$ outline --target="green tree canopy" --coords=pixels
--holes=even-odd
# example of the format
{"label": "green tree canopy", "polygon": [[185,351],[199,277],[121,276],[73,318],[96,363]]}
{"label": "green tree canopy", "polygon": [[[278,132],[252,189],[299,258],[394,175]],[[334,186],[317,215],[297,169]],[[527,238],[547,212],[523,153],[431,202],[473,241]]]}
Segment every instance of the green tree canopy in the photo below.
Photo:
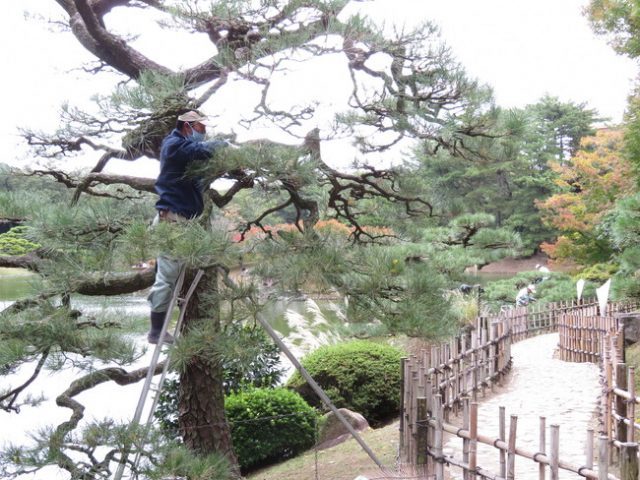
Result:
{"label": "green tree canopy", "polygon": [[[453,325],[444,299],[453,265],[440,269],[431,260],[453,255],[449,248],[508,248],[507,235],[494,239],[480,235],[487,218],[462,218],[427,249],[418,245],[420,229],[384,230],[385,221],[376,221],[377,230],[368,229],[369,206],[385,201],[393,205],[384,214],[409,222],[418,218],[421,226],[437,216],[431,199],[425,196],[414,164],[392,147],[419,141],[425,154],[465,158],[469,162],[483,162],[488,142],[502,136],[490,90],[469,77],[440,40],[433,24],[391,33],[360,15],[341,15],[347,0],[217,1],[151,2],[69,0],[56,2],[64,15],[61,22],[96,59],[92,73],[116,72],[121,82],[112,94],[97,97],[96,109],[85,111],[68,104],[62,111],[59,132],[22,132],[38,157],[58,160],[89,153],[100,158],[89,172],[69,172],[56,167],[33,172],[65,187],[62,203],[38,195],[25,209],[20,198],[0,192],[0,218],[19,213],[33,240],[45,247],[23,264],[38,273],[42,285],[36,298],[17,303],[0,314],[0,356],[3,368],[36,363],[34,378],[45,368],[60,369],[81,359],[88,372],[57,397],[57,403],[73,411],[69,420],[53,427],[32,450],[11,449],[1,460],[6,475],[17,475],[20,469],[55,464],[77,478],[97,478],[112,475],[113,461],[131,447],[164,472],[172,457],[156,455],[156,448],[126,440],[136,433],[136,426],[116,425],[107,418],[83,430],[84,407],[75,397],[100,382],[127,384],[143,379],[147,369],[126,371],[141,352],[138,344],[127,333],[134,318],[93,317],[73,303],[75,294],[107,296],[141,291],[153,282],[153,269],[131,272],[131,263],[165,252],[185,260],[190,270],[201,269],[206,272],[186,310],[184,327],[172,358],[180,375],[180,427],[184,446],[202,460],[216,452],[224,456],[235,476],[239,474],[225,417],[220,347],[234,340],[224,335],[226,324],[249,322],[261,306],[256,277],[262,273],[275,277],[281,290],[331,289],[349,298],[350,321],[385,325],[390,331],[421,335],[440,335]],[[207,208],[200,219],[183,226],[164,224],[148,229],[153,213],[153,180],[104,172],[113,159],[132,161],[145,157],[158,158],[159,145],[182,111],[207,107],[236,82],[257,93],[253,107],[242,123],[251,127],[267,122],[287,134],[286,140],[239,141],[190,173],[205,180]],[[108,13],[118,8],[131,14],[160,15],[167,30],[204,34],[211,42],[211,56],[201,63],[175,70],[154,61],[108,21]],[[346,104],[335,108],[335,123],[316,125],[317,98],[309,95],[289,106],[272,94],[287,73],[323,58],[338,60],[334,67],[350,79]],[[363,156],[358,166],[335,167],[323,146],[337,135],[350,139]],[[238,257],[250,258],[256,266],[251,280],[237,288],[225,284],[226,273],[238,265]],[[1,408],[14,412],[20,406],[23,385],[16,385],[0,396]],[[317,228],[320,221],[337,220],[349,230],[346,236]],[[367,154],[385,154],[392,168],[377,168]],[[285,219],[289,228],[267,228]],[[74,459],[80,452],[88,452],[80,463]],[[252,196],[253,208],[247,208],[246,195]],[[235,205],[242,191],[246,203]],[[118,365],[103,368],[99,361]],[[0,256],[0,267],[10,261]]]}

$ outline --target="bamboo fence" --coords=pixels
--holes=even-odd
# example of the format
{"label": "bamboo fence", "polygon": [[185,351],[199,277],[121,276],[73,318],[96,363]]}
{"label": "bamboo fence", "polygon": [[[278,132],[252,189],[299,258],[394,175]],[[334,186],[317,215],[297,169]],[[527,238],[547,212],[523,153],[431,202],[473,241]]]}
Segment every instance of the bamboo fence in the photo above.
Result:
{"label": "bamboo fence", "polygon": [[[619,319],[621,314],[635,309],[638,305],[630,303],[608,303],[605,316],[601,316],[596,301],[561,302],[539,306],[514,308],[493,317],[476,318],[474,326],[450,341],[402,360],[402,378],[399,461],[423,473],[425,478],[444,479],[444,464],[462,468],[464,478],[515,479],[515,456],[526,458],[539,464],[539,479],[544,480],[547,472],[552,480],[558,479],[560,470],[573,472],[584,477],[601,480],[618,478],[609,472],[609,463],[617,461],[621,479],[638,479],[638,448],[635,431],[640,425],[635,422],[635,405],[640,402],[634,391],[634,371],[624,364],[624,334]],[[511,368],[511,344],[537,334],[558,331],[560,358],[565,361],[598,363],[601,371],[602,394],[599,406],[599,433],[595,452],[595,432],[589,429],[586,439],[586,456],[584,465],[573,465],[559,458],[559,425],[546,426],[544,417],[540,417],[539,451],[532,452],[516,447],[517,416],[511,414],[507,436],[504,407],[499,410],[499,438],[494,438],[479,433],[477,415],[478,395],[493,387]],[[478,464],[477,447],[479,443],[494,446],[499,457],[499,472],[490,472]],[[443,455],[445,433],[456,436],[463,441],[462,459]],[[462,427],[449,423],[451,413],[462,416]],[[607,459],[594,468],[595,453],[598,459]]]}

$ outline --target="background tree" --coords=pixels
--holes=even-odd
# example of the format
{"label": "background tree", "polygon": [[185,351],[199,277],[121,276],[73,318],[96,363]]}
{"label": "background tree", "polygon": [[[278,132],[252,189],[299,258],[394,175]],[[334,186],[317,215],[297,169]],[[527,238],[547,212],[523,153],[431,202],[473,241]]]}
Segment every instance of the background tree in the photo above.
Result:
{"label": "background tree", "polygon": [[521,109],[499,112],[497,122],[499,131],[509,133],[498,139],[476,138],[471,140],[475,150],[483,152],[482,159],[474,161],[442,151],[435,155],[418,149],[416,156],[420,164],[421,178],[434,203],[443,214],[440,218],[443,224],[460,213],[487,213],[495,218],[495,227],[508,229],[519,234],[522,240],[523,254],[530,254],[538,250],[541,243],[555,238],[555,230],[542,224],[536,203],[548,197],[555,192],[554,173],[549,167],[550,161],[565,163],[583,137],[594,133],[593,124],[599,120],[595,112],[583,104],[565,103],[554,97],[545,96],[538,102]]}
{"label": "background tree", "polygon": [[558,185],[562,191],[539,203],[545,222],[557,229],[562,234],[554,244],[549,244],[543,249],[554,258],[572,260],[583,265],[610,261],[613,253],[612,245],[604,230],[606,226],[605,217],[618,199],[626,197],[633,192],[635,182],[631,174],[630,166],[623,156],[622,132],[618,130],[600,129],[595,136],[583,139],[581,149],[571,160],[569,164],[553,163],[552,167],[558,174]]}
{"label": "background tree", "polygon": [[[614,258],[615,267],[619,269],[613,282],[614,294],[624,297],[638,297],[640,293],[638,285],[638,273],[640,268],[637,261],[638,239],[635,233],[638,229],[637,204],[637,195],[633,194],[626,197],[619,198],[608,220],[608,238],[617,252]],[[585,10],[593,29],[597,33],[608,36],[610,43],[617,52],[632,58],[637,58],[640,54],[640,37],[637,2],[628,0],[617,0],[611,1],[591,0]],[[638,166],[640,147],[640,124],[639,120],[640,98],[637,85],[630,95],[622,127],[624,134],[624,145],[622,154],[630,166],[636,183],[640,178]]]}
{"label": "background tree", "polygon": [[638,13],[637,4],[634,0],[591,0],[585,11],[591,23],[593,30],[597,33],[610,36],[610,43],[617,52],[634,58],[640,55],[640,14]]}
{"label": "background tree", "polygon": [[[24,136],[39,157],[54,159],[96,151],[100,158],[92,169],[79,175],[56,169],[44,169],[31,174],[46,176],[72,190],[71,208],[58,208],[41,198],[22,213],[35,239],[46,247],[29,265],[40,274],[43,282],[38,298],[16,304],[2,314],[2,364],[12,368],[30,361],[37,365],[33,379],[54,356],[54,368],[63,368],[73,355],[131,364],[140,351],[121,331],[131,328],[126,319],[88,317],[73,307],[71,294],[112,295],[138,291],[152,284],[153,270],[131,273],[128,265],[162,251],[184,258],[190,268],[206,271],[187,310],[183,332],[173,357],[180,375],[180,427],[185,445],[202,459],[215,451],[225,456],[237,476],[237,467],[224,414],[223,379],[218,349],[234,340],[224,335],[224,324],[249,320],[256,310],[240,307],[239,298],[254,298],[254,287],[227,288],[220,277],[246,255],[260,265],[263,272],[277,278],[282,289],[334,289],[349,297],[350,316],[354,321],[375,319],[394,331],[435,335],[451,324],[442,295],[448,280],[432,268],[428,254],[410,262],[409,247],[387,233],[367,231],[359,201],[389,200],[404,219],[434,214],[433,205],[422,196],[412,165],[403,166],[391,147],[410,141],[420,141],[425,152],[435,155],[442,151],[476,162],[484,158],[473,139],[494,137],[495,112],[489,91],[468,77],[438,40],[436,29],[428,23],[415,31],[389,34],[360,16],[340,15],[347,0],[326,0],[182,2],[87,0],[59,0],[65,23],[80,43],[97,58],[93,73],[116,72],[122,82],[111,96],[98,98],[97,109],[90,113],[69,106],[62,111],[61,130],[52,134],[24,130]],[[232,81],[258,92],[256,103],[243,122],[250,127],[268,120],[289,135],[286,143],[258,139],[222,153],[192,173],[214,184],[206,192],[208,208],[200,221],[179,230],[166,223],[151,231],[146,228],[153,211],[153,180],[104,173],[105,166],[113,159],[132,161],[144,157],[157,158],[160,141],[172,127],[178,114],[188,109],[205,108],[221,96]],[[78,432],[85,408],[73,397],[97,384],[108,381],[126,384],[143,379],[146,369],[129,372],[122,368],[94,368],[85,360],[88,372],[57,398],[58,404],[73,410],[72,418],[41,437],[32,451],[12,450],[4,458],[5,463],[39,466],[55,463],[76,478],[95,478],[108,474],[135,432],[104,420]],[[148,58],[109,22],[109,13],[116,9],[160,16],[166,27],[204,34],[212,43],[212,57],[177,72]],[[298,105],[283,105],[273,92],[285,71],[323,57],[337,58],[350,81],[350,97],[336,124],[314,129],[315,98],[304,98]],[[399,166],[382,170],[363,161],[355,168],[333,168],[320,146],[335,134],[351,138],[363,154],[383,152]],[[252,241],[232,242],[215,208],[227,208],[242,189],[256,194],[261,208],[233,227],[243,240],[253,227],[264,233]],[[323,215],[343,222],[351,228],[348,238],[324,233],[313,228]],[[0,396],[4,410],[16,410],[23,384]],[[267,230],[281,212],[294,219],[293,230]],[[162,465],[162,452],[136,444],[152,465]],[[454,241],[469,245],[479,229],[465,227]],[[8,199],[0,215],[18,207],[20,201]],[[71,452],[88,452],[83,463],[72,460]],[[227,179],[223,189],[212,182]]]}

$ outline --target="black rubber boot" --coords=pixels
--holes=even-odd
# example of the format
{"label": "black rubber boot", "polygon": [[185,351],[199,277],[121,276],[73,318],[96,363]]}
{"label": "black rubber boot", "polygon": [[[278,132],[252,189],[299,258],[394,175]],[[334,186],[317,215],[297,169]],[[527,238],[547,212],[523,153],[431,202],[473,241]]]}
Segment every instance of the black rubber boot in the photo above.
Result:
{"label": "black rubber boot", "polygon": [[[147,339],[150,344],[157,344],[160,336],[166,314],[166,312],[151,312],[150,317],[151,328],[148,334]],[[174,340],[173,336],[167,332],[166,332],[162,343],[169,344],[173,344]]]}

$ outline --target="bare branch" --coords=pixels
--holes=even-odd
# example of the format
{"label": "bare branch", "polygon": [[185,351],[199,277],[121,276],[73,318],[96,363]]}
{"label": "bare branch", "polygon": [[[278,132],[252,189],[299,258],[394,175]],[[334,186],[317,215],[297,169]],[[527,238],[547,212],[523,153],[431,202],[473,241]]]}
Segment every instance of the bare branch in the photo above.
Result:
{"label": "bare branch", "polygon": [[263,225],[262,222],[267,216],[271,214],[284,209],[293,203],[292,199],[290,199],[285,202],[275,207],[270,208],[265,210],[259,217],[254,220],[247,222],[245,226],[241,231],[240,240],[244,242],[246,234],[250,231],[252,225],[255,225],[261,229],[268,237],[273,238],[272,232]]}
{"label": "bare branch", "polygon": [[13,411],[19,414],[19,406],[14,405],[20,393],[26,389],[37,378],[43,367],[49,355],[50,348],[46,348],[42,353],[32,375],[21,385],[12,389],[4,395],[0,395],[0,408],[5,411],[9,412]]}
{"label": "bare branch", "polygon": [[153,284],[155,277],[155,272],[154,268],[148,268],[133,273],[111,274],[104,276],[97,276],[92,279],[84,279],[73,284],[72,291],[84,295],[110,295],[108,296],[134,293],[149,287]]}
{"label": "bare branch", "polygon": [[119,184],[128,186],[136,190],[152,193],[155,193],[154,186],[155,180],[146,178],[98,173],[91,173],[80,180],[62,171],[56,170],[35,170],[25,176],[51,176],[58,182],[71,189],[76,189],[71,204],[75,205],[83,192],[93,196],[120,199],[130,199],[139,198],[139,196],[131,195],[120,189],[113,192],[94,189],[99,185],[110,185]]}
{"label": "bare branch", "polygon": [[0,256],[0,267],[11,268],[22,268],[37,272],[39,271],[39,266],[42,260],[37,252],[34,251],[24,255],[18,256]]}

